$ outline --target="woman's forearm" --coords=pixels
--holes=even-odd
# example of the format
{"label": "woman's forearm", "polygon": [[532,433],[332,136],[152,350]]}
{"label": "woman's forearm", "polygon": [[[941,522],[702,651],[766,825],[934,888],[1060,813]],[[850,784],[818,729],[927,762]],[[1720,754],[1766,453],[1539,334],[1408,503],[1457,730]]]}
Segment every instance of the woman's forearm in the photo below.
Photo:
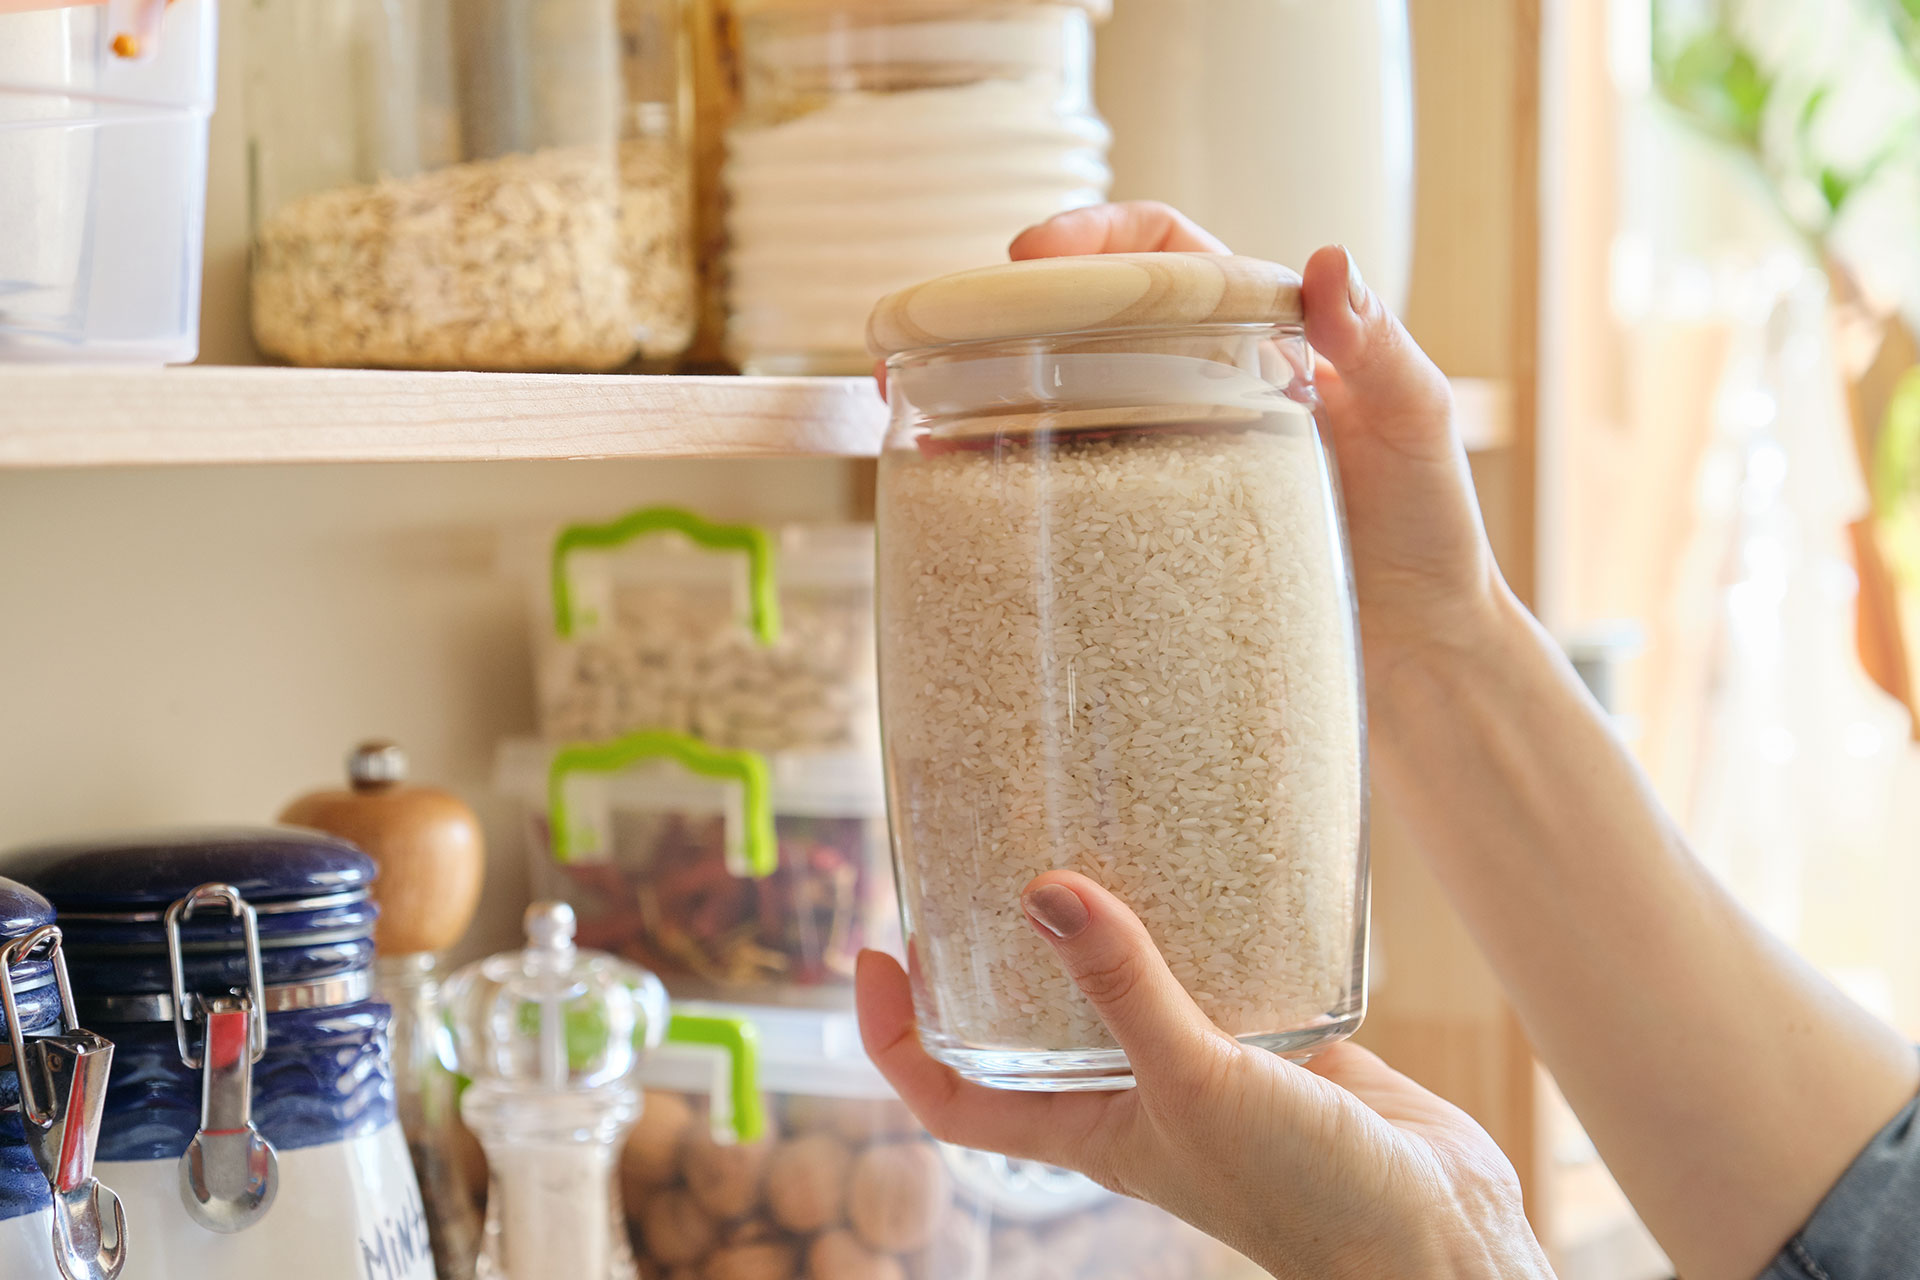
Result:
{"label": "woman's forearm", "polygon": [[1920,1088],[1920,1059],[1895,1033],[1846,999],[1742,911],[1693,856],[1551,641],[1503,588],[1497,588],[1478,645],[1403,661],[1377,673],[1370,703],[1378,774],[1508,992],[1532,1041],[1643,1218],[1689,1280],[1753,1276],[1778,1251],[1864,1144]]}

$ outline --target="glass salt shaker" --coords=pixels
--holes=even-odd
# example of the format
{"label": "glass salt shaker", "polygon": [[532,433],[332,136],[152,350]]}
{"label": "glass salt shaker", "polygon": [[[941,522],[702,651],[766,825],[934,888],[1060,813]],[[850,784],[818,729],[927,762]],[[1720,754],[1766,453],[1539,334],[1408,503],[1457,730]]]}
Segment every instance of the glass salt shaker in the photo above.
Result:
{"label": "glass salt shaker", "polygon": [[[537,902],[524,915],[528,947],[470,964],[454,974],[443,990],[458,1071],[472,1079],[461,1100],[462,1116],[486,1149],[490,1190],[477,1276],[482,1280],[635,1280],[638,1271],[627,1237],[616,1175],[622,1142],[642,1107],[635,1071],[647,1051],[669,1038],[707,1043],[732,1042],[734,1100],[757,1097],[749,1033],[715,1034],[714,1019],[676,1019],[672,1032],[665,988],[654,974],[606,953],[576,948],[574,911],[564,903]],[[757,1115],[735,1112],[739,1137],[755,1137]]]}

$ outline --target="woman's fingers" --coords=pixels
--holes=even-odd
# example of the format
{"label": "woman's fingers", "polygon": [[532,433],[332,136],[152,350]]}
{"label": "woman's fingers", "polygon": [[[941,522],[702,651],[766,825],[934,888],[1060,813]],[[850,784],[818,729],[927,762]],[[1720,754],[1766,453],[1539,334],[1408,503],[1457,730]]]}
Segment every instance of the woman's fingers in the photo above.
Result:
{"label": "woman's fingers", "polygon": [[1208,1081],[1239,1046],[1213,1026],[1176,979],[1138,918],[1116,897],[1083,875],[1057,870],[1036,878],[1025,890],[1021,903],[1033,927],[1053,946],[1073,980],[1092,1003],[1127,1057],[1142,1087],[1181,1090]]}
{"label": "woman's fingers", "polygon": [[1400,448],[1434,458],[1455,452],[1451,425],[1451,394],[1445,377],[1362,280],[1350,253],[1340,245],[1321,248],[1310,258],[1301,276],[1307,342],[1333,369],[1332,377],[1321,374],[1319,392],[1328,412],[1341,425],[1359,426]]}
{"label": "woman's fingers", "polygon": [[967,1081],[928,1054],[918,1038],[908,976],[894,958],[868,949],[857,958],[856,989],[861,1034],[867,1054],[908,1107],[936,1138],[955,1144],[1085,1170],[1097,1161],[1091,1144],[1126,1095],[1025,1093],[990,1089]]}
{"label": "woman's fingers", "polygon": [[1093,206],[1065,212],[1020,233],[1008,248],[1012,260],[1108,253],[1157,252],[1230,252],[1222,242],[1174,208],[1160,202],[1138,201]]}

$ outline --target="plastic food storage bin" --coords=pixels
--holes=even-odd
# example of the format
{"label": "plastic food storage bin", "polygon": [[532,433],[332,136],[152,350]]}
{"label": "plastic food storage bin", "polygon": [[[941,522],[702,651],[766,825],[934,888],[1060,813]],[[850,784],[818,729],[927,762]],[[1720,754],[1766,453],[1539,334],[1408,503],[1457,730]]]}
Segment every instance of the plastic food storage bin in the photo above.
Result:
{"label": "plastic food storage bin", "polygon": [[715,1068],[710,1059],[665,1048],[642,1066],[646,1102],[621,1159],[623,1194],[642,1275],[824,1280],[1251,1280],[1264,1272],[1175,1219],[1061,1170],[937,1143],[919,1126],[864,1057],[851,1013],[735,1008],[723,1012],[750,1019],[758,1034],[768,1130],[759,1142],[732,1145],[711,1135],[705,1101]]}
{"label": "plastic food storage bin", "polygon": [[476,370],[609,370],[635,361],[671,362],[691,341],[697,303],[692,240],[686,29],[679,0],[479,0],[455,10],[443,0],[262,0],[250,10],[248,91],[253,185],[252,326],[262,351],[297,364]]}
{"label": "plastic food storage bin", "polygon": [[0,229],[0,361],[186,362],[197,355],[209,119],[214,103],[216,10],[213,0],[115,0],[105,3],[35,2],[24,7],[0,4]]}
{"label": "plastic food storage bin", "polygon": [[781,1002],[844,1001],[858,949],[898,939],[898,918],[886,848],[884,796],[876,758],[861,754],[720,752],[674,734],[643,733],[612,743],[556,747],[534,742],[503,743],[497,765],[498,790],[522,804],[535,895],[568,902],[577,913],[580,945],[615,952],[658,973],[674,996]]}
{"label": "plastic food storage bin", "polygon": [[872,638],[873,534],[869,526],[793,526],[771,531],[748,525],[716,525],[680,508],[641,509],[608,523],[572,525],[548,543],[531,612],[542,734],[552,740],[602,740],[640,729],[667,729],[692,734],[718,747],[766,750],[877,751],[877,699]]}
{"label": "plastic food storage bin", "polygon": [[1364,732],[1356,628],[1338,494],[1317,428],[1296,276],[1270,263],[1218,255],[1104,255],[1013,264],[951,276],[885,299],[872,315],[872,349],[887,358],[893,419],[879,470],[879,639],[890,818],[910,944],[917,960],[920,1031],[930,1050],[971,1077],[1011,1088],[1111,1088],[1128,1080],[1126,1059],[1020,910],[1022,887],[1046,869],[1076,868],[1120,895],[1141,917],[1176,975],[1216,1024],[1248,1043],[1300,1054],[1352,1033],[1363,1015],[1367,917]]}
{"label": "plastic food storage bin", "polygon": [[739,108],[729,135],[724,184],[728,198],[729,354],[750,374],[858,374],[870,367],[862,336],[866,313],[882,295],[931,276],[1001,259],[1016,232],[1055,213],[1103,200],[1110,178],[1105,158],[1109,135],[1091,102],[1092,28],[1111,8],[1107,0],[736,0],[741,71]]}

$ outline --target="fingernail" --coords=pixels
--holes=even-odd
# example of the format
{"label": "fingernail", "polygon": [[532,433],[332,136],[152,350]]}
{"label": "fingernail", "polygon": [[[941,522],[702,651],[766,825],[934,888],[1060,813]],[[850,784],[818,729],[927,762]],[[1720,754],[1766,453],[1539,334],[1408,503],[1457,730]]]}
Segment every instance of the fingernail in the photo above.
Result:
{"label": "fingernail", "polygon": [[1072,938],[1083,930],[1090,921],[1090,915],[1083,901],[1071,890],[1060,884],[1046,884],[1023,895],[1023,907],[1030,919],[1055,937],[1063,939]]}
{"label": "fingernail", "polygon": [[1368,289],[1360,274],[1356,261],[1351,251],[1342,244],[1341,249],[1347,265],[1347,278],[1350,306],[1356,314],[1364,312],[1367,304]]}

